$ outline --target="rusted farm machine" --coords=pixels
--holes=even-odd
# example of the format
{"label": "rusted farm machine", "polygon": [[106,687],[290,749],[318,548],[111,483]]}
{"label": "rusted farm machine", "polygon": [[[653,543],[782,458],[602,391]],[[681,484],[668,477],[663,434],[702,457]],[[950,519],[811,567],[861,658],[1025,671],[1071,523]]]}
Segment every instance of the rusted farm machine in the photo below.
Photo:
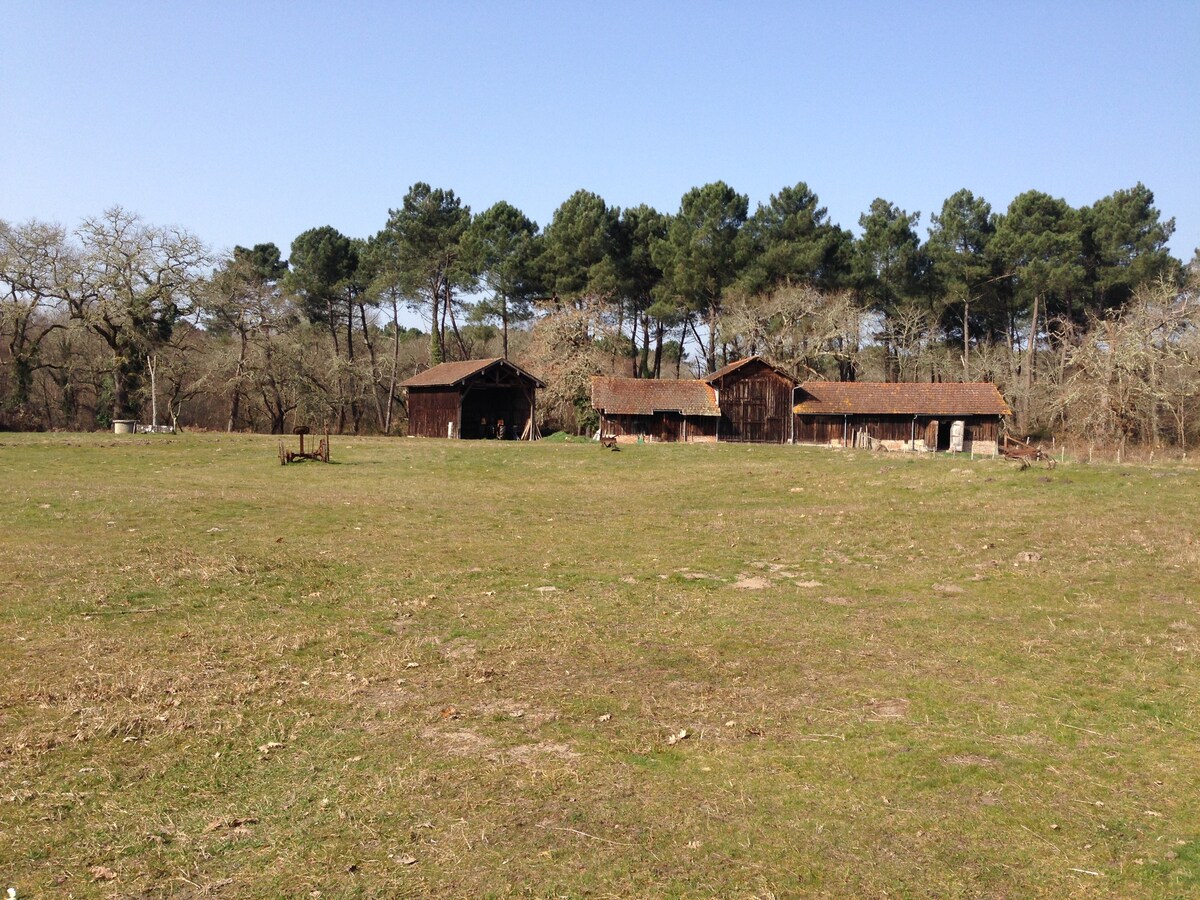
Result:
{"label": "rusted farm machine", "polygon": [[999,452],[1007,459],[1019,462],[1021,471],[1036,463],[1040,463],[1051,469],[1055,468],[1056,460],[1039,446],[1012,440],[1005,434]]}
{"label": "rusted farm machine", "polygon": [[296,426],[293,430],[293,434],[299,436],[300,443],[298,452],[287,450],[283,442],[279,442],[279,457],[281,465],[307,460],[312,460],[326,463],[330,462],[330,448],[328,426],[324,428],[324,437],[319,442],[315,450],[306,453],[305,446],[305,436],[310,433],[310,428],[306,426]]}

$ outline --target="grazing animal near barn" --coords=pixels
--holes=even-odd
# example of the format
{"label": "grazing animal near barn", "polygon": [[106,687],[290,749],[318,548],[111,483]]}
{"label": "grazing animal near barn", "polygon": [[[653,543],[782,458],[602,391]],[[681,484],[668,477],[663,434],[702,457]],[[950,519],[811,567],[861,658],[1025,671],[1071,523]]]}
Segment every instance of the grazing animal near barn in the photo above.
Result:
{"label": "grazing animal near barn", "polygon": [[1042,462],[1049,468],[1053,469],[1056,465],[1056,460],[1045,452],[1041,447],[1012,441],[1006,437],[1000,453],[1007,459],[1019,462],[1021,471],[1028,468],[1035,462]]}

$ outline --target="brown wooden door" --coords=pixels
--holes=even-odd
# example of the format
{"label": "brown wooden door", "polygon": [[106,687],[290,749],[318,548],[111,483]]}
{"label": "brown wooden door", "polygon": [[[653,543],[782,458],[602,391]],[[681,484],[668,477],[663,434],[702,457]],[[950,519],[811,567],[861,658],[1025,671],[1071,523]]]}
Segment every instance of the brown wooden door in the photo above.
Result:
{"label": "brown wooden door", "polygon": [[760,399],[747,399],[741,406],[741,420],[739,424],[739,430],[742,440],[750,442],[761,442],[767,439],[765,434],[766,404]]}

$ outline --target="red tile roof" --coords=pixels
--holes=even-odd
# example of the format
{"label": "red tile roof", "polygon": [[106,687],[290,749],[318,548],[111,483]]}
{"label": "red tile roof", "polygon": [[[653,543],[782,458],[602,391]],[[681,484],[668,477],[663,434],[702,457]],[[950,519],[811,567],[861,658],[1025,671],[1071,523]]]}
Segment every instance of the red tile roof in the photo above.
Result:
{"label": "red tile roof", "polygon": [[758,362],[786,378],[794,384],[795,380],[791,375],[776,366],[772,365],[760,356],[756,355],[731,362],[707,376],[702,380],[710,384],[751,363]]}
{"label": "red tile roof", "polygon": [[717,416],[721,415],[714,389],[703,382],[694,380],[637,379],[626,377],[594,376],[591,381],[592,407],[609,415],[649,415],[661,411],[671,411],[693,416]]}
{"label": "red tile roof", "polygon": [[511,369],[535,382],[538,387],[545,386],[540,380],[513,363],[503,358],[484,359],[442,363],[417,374],[400,383],[399,387],[437,387],[458,385],[468,378],[498,364]]}
{"label": "red tile roof", "polygon": [[803,399],[794,407],[794,412],[803,415],[841,415],[852,414],[953,416],[958,415],[1011,415],[1011,411],[993,383],[890,383],[809,381],[800,385],[800,395]]}

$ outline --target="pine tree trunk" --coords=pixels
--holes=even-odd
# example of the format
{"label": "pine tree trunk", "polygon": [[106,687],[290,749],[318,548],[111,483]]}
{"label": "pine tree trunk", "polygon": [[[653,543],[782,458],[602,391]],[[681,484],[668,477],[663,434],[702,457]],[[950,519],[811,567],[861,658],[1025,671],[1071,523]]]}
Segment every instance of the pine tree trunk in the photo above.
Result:
{"label": "pine tree trunk", "polygon": [[509,355],[508,340],[508,307],[506,295],[501,295],[502,335],[502,354],[504,359],[507,360]]}
{"label": "pine tree trunk", "polygon": [[964,303],[963,320],[963,355],[964,379],[970,380],[969,351],[969,314],[970,298],[968,297]]}
{"label": "pine tree trunk", "polygon": [[432,294],[431,305],[430,365],[438,365],[444,361],[444,354],[439,330],[440,292],[435,289]]}
{"label": "pine tree trunk", "polygon": [[384,433],[390,435],[392,428],[392,421],[393,411],[396,399],[396,386],[398,382],[398,364],[400,352],[400,329],[398,317],[398,304],[394,296],[392,300],[394,333],[392,366],[389,381],[386,410]]}

